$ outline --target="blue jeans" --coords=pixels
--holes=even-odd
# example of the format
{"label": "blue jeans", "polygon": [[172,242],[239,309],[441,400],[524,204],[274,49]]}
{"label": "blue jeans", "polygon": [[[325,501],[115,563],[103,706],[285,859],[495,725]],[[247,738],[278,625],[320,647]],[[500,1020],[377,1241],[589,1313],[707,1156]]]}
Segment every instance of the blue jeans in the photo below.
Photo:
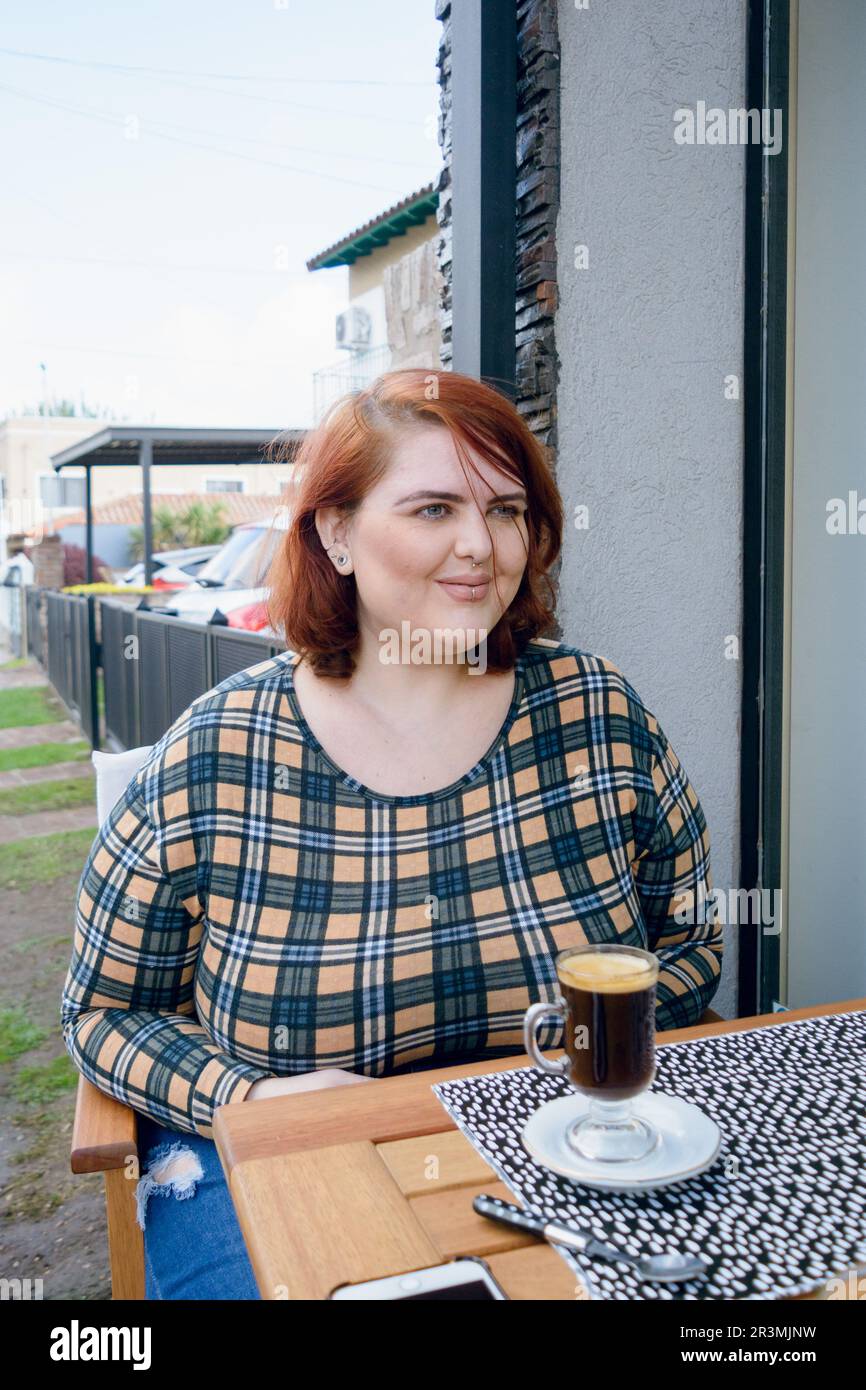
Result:
{"label": "blue jeans", "polygon": [[[136,1191],[139,1225],[143,1226],[145,1258],[145,1296],[147,1300],[216,1300],[259,1299],[260,1296],[215,1144],[201,1136],[170,1129],[139,1113],[137,1117],[140,1176]],[[184,1163],[186,1173],[172,1180],[170,1173],[159,1174],[159,1160],[169,1159],[174,1152]]]}

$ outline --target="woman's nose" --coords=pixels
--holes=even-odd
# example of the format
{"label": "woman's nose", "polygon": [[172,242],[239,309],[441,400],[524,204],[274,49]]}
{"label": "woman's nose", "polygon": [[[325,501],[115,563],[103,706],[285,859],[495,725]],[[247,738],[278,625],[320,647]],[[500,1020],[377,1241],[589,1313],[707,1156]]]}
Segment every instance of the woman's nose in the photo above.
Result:
{"label": "woman's nose", "polygon": [[467,560],[471,564],[474,560],[480,565],[490,558],[492,551],[492,545],[490,535],[482,522],[475,526],[471,525],[461,528],[459,538],[455,544],[455,553],[461,560]]}

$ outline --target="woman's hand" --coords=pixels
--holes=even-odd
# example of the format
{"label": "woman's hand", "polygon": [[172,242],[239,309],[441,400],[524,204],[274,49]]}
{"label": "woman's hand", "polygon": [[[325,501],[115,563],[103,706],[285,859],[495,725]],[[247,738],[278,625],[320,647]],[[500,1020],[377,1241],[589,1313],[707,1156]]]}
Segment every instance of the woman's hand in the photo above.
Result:
{"label": "woman's hand", "polygon": [[321,1070],[285,1077],[266,1077],[255,1081],[245,1097],[245,1101],[268,1098],[289,1093],[329,1088],[358,1083],[370,1082],[379,1079],[334,1068],[327,1068]]}

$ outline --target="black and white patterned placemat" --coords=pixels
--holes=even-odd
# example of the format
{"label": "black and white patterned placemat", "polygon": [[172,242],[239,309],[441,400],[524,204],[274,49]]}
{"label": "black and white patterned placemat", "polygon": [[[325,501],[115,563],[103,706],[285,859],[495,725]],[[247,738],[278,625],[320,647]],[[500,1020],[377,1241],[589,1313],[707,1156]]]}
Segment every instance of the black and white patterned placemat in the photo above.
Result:
{"label": "black and white patterned placemat", "polygon": [[715,1120],[723,1134],[719,1158],[703,1173],[665,1188],[638,1193],[600,1191],[570,1181],[533,1161],[519,1138],[526,1123],[538,1106],[572,1092],[567,1080],[528,1067],[433,1084],[433,1091],[462,1132],[522,1203],[550,1219],[568,1219],[636,1255],[680,1250],[704,1255],[711,1263],[709,1278],[668,1285],[643,1281],[625,1265],[591,1260],[556,1246],[595,1298],[663,1300],[771,1299],[817,1289],[829,1279],[866,1262],[866,1011],[858,1011],[661,1046],[657,1050],[657,1075],[650,1090],[676,1095],[697,1105]]}

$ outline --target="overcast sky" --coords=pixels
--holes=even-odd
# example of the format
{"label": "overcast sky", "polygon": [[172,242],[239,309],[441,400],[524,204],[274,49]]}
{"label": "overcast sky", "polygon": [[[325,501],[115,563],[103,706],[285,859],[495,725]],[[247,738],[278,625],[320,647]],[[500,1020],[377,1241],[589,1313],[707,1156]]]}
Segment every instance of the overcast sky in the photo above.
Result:
{"label": "overcast sky", "polygon": [[436,55],[440,29],[432,0],[146,0],[133,7],[43,0],[36,6],[4,4],[0,43],[0,127],[3,133],[0,242],[0,419],[38,403],[44,392],[107,407],[134,422],[288,428],[312,422],[312,369],[341,359],[333,344],[333,318],[346,302],[348,270],[306,271],[305,260],[434,177],[438,169]]}

